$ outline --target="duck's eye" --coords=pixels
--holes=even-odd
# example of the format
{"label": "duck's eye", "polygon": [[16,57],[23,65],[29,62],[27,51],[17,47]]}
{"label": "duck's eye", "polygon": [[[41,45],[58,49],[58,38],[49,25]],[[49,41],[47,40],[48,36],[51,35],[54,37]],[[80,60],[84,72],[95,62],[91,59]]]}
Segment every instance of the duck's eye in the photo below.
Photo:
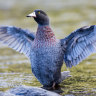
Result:
{"label": "duck's eye", "polygon": [[40,11],[37,13],[40,14]]}

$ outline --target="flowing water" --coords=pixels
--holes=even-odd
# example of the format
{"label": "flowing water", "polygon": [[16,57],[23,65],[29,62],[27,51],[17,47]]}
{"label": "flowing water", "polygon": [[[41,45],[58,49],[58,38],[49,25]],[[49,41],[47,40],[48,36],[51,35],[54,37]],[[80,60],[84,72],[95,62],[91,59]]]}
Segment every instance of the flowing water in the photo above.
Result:
{"label": "flowing water", "polygon": [[[12,25],[26,29],[27,29],[31,30],[35,32],[37,27],[37,25],[33,19],[24,17],[35,9],[42,9],[46,11],[49,16],[51,21],[51,25],[57,38],[63,38],[70,34],[71,32],[80,27],[87,25],[95,25],[96,23],[96,0],[46,0],[0,0],[0,26],[3,25]],[[22,85],[35,86],[40,87],[42,86],[36,79],[33,75],[31,71],[31,66],[29,60],[22,54],[20,54],[17,52],[0,43],[0,91],[4,91],[11,88]],[[65,65],[62,67],[62,71],[66,70],[70,70],[71,72],[72,77],[69,78],[63,81],[60,86],[61,86],[61,89],[58,91],[62,90],[61,95],[70,96],[96,96],[96,54],[93,54],[81,63],[75,67],[70,68],[72,69],[67,69]]]}

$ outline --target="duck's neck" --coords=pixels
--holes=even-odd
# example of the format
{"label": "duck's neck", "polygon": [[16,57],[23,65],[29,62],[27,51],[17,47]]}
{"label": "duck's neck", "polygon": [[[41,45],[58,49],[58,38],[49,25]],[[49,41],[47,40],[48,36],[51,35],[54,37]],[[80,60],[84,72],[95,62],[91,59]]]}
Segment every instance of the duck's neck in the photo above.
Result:
{"label": "duck's neck", "polygon": [[55,41],[56,39],[54,34],[52,30],[49,25],[41,25],[43,26],[39,25],[38,26],[38,27],[36,35],[36,39],[44,41],[51,41],[49,40]]}

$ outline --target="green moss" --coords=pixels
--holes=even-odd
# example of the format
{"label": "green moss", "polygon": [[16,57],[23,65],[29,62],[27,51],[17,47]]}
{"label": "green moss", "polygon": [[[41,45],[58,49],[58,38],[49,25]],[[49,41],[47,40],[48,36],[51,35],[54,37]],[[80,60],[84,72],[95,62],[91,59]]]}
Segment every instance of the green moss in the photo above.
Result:
{"label": "green moss", "polygon": [[31,72],[32,74],[31,69],[31,65],[27,64],[16,64],[12,65],[9,65],[8,70],[7,68],[8,72],[21,72],[22,74],[22,72],[30,74]]}
{"label": "green moss", "polygon": [[[65,80],[60,84],[63,91],[62,95],[67,94],[76,94],[74,95],[78,96],[81,94],[85,95],[83,94],[93,93],[93,88],[96,88],[96,63],[95,65],[96,60],[92,59],[94,60],[88,59],[85,61],[84,61],[80,64],[75,67],[73,67],[70,69],[69,69],[71,72],[72,77],[69,78]],[[87,61],[90,61],[90,64],[86,64],[89,62]],[[65,69],[65,66],[63,66],[62,70],[62,72],[64,67]],[[91,64],[92,61],[94,63]],[[94,93],[96,93],[95,91]]]}

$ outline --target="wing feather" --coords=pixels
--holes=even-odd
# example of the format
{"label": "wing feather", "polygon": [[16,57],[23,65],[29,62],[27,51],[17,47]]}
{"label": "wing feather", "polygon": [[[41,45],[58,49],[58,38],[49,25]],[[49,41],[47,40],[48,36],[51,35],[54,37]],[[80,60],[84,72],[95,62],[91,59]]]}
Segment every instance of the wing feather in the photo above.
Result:
{"label": "wing feather", "polygon": [[17,51],[21,53],[25,53],[24,54],[29,57],[30,53],[30,49],[32,46],[32,42],[35,38],[35,37],[34,33],[30,32],[27,30],[23,30],[23,29],[12,26],[1,26],[0,29],[0,41],[7,45],[11,48],[12,48]]}
{"label": "wing feather", "polygon": [[63,45],[64,55],[64,60],[66,64],[67,67],[70,67],[75,66],[81,62],[83,60],[93,53],[95,53],[96,51],[96,25],[93,25],[89,27],[88,26],[80,28],[71,33],[69,36],[64,39],[61,39],[61,44]]}

